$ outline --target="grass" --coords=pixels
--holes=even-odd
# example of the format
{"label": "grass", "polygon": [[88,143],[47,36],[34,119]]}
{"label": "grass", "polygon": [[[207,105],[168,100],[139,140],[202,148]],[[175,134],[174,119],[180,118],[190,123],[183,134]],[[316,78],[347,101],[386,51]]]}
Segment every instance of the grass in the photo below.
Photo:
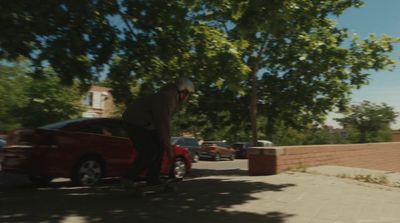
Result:
{"label": "grass", "polygon": [[[359,174],[353,176],[346,174],[339,174],[335,177],[350,179],[357,180],[357,181],[371,183],[383,185],[389,185],[390,182],[389,181],[387,177],[388,176],[383,175],[377,176],[373,176],[369,174],[365,175]],[[400,187],[400,183],[395,183],[398,184]]]}
{"label": "grass", "polygon": [[[375,176],[370,174],[357,174],[355,175],[347,174],[341,173],[343,174],[331,175],[326,175],[329,176],[333,176],[341,178],[348,179],[356,180],[362,182],[377,184],[382,185],[395,187],[400,188],[400,181],[394,182],[390,182],[387,176],[385,175],[379,175]],[[307,166],[300,162],[297,166],[287,169],[287,171],[298,172],[310,173],[317,174],[322,174],[314,171],[309,171],[307,170]],[[325,175],[327,174],[323,174],[321,175]]]}
{"label": "grass", "polygon": [[302,163],[298,163],[295,167],[292,167],[287,170],[287,171],[298,172],[307,172],[307,166]]}

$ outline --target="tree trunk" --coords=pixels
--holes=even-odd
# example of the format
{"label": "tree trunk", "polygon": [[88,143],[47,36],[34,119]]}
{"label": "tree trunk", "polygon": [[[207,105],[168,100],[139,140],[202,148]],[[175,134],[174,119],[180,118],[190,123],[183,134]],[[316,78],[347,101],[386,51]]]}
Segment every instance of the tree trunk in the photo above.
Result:
{"label": "tree trunk", "polygon": [[269,118],[273,116],[268,116],[268,118],[266,126],[266,133],[265,131],[268,140],[272,140],[272,137],[274,132],[275,120],[274,122],[272,118]]}
{"label": "tree trunk", "polygon": [[250,113],[251,125],[252,135],[252,143],[253,145],[257,145],[258,136],[257,119],[257,107],[258,103],[257,90],[257,74],[259,70],[260,65],[261,55],[263,54],[267,44],[267,40],[265,39],[264,43],[263,43],[258,52],[257,56],[252,58],[252,61],[250,58],[249,65],[250,63],[252,69],[251,74],[251,92]]}
{"label": "tree trunk", "polygon": [[257,133],[257,88],[257,78],[256,74],[258,69],[254,68],[252,71],[251,76],[251,87],[252,85],[251,93],[250,112],[251,125],[252,135],[252,144],[256,146],[258,138]]}
{"label": "tree trunk", "polygon": [[367,133],[365,129],[361,129],[359,130],[360,132],[360,143],[366,143],[367,139]]}

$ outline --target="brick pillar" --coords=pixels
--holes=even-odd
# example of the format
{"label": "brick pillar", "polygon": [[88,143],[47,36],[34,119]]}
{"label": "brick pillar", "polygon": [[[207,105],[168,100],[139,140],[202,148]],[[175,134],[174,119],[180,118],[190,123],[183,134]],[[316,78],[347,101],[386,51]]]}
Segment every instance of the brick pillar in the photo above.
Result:
{"label": "brick pillar", "polygon": [[278,148],[264,147],[251,147],[248,151],[248,166],[249,174],[250,176],[265,175],[270,175],[277,174],[278,172],[278,156],[283,153],[283,150]]}

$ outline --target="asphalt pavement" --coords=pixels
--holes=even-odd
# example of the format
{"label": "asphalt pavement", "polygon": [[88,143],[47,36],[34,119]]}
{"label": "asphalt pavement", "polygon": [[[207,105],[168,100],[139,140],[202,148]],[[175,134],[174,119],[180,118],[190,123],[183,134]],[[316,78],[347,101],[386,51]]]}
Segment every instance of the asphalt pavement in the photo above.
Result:
{"label": "asphalt pavement", "polygon": [[[259,222],[284,223],[400,223],[400,188],[395,185],[398,173],[376,172],[372,173],[368,171],[361,173],[351,168],[335,167],[322,167],[310,169],[305,172],[288,172],[270,176],[247,176],[247,160],[220,161],[202,161],[195,164],[191,177],[178,184],[178,191],[174,193],[156,193],[143,198],[137,197],[122,189],[118,181],[114,179],[107,180],[93,188],[71,186],[65,179],[58,179],[45,188],[32,188],[29,183],[24,177],[0,173],[0,222],[67,222],[71,223],[84,222],[176,222],[255,223]],[[391,174],[390,180],[394,183],[390,186],[375,183],[361,182],[353,178],[357,176],[371,176],[367,179],[383,178],[381,174]]]}

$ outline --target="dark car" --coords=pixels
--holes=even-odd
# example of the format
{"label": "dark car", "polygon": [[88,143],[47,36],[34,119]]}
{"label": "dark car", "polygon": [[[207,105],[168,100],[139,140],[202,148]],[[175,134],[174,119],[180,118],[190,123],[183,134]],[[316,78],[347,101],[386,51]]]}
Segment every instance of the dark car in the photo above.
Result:
{"label": "dark car", "polygon": [[[102,177],[115,177],[122,176],[126,171],[128,167],[136,158],[136,153],[134,148],[130,141],[126,136],[121,120],[109,118],[93,118],[91,119],[79,119],[56,123],[32,129],[18,129],[11,132],[7,138],[7,143],[2,154],[0,162],[3,171],[27,174],[34,183],[45,184],[57,177],[63,177],[70,178],[74,182],[81,185],[90,186],[96,184]],[[191,170],[192,158],[189,152],[185,149],[179,146],[174,146],[175,156],[173,162],[169,161],[165,154],[162,164],[161,174],[171,177],[181,179]]]}
{"label": "dark car", "polygon": [[201,148],[200,144],[199,143],[196,138],[192,137],[171,137],[171,144],[174,145],[178,145],[188,149],[191,154],[193,159],[192,161],[194,162],[198,162],[199,160],[199,152]]}
{"label": "dark car", "polygon": [[210,159],[217,161],[221,160],[223,158],[227,158],[231,160],[235,160],[235,150],[231,148],[223,141],[204,141],[202,144],[202,148],[200,154],[200,158],[203,159],[203,158]]}
{"label": "dark car", "polygon": [[248,148],[251,147],[251,143],[247,142],[237,142],[232,145],[233,149],[235,150],[236,158],[240,158],[244,159],[248,158]]}
{"label": "dark car", "polygon": [[0,151],[3,150],[4,146],[5,146],[6,142],[4,139],[0,139]]}
{"label": "dark car", "polygon": [[[237,142],[232,145],[232,146],[235,151],[236,155],[236,158],[248,158],[248,149],[253,146],[251,142]],[[257,140],[256,148],[257,147],[268,147],[273,146],[273,143],[271,141],[265,140]]]}

